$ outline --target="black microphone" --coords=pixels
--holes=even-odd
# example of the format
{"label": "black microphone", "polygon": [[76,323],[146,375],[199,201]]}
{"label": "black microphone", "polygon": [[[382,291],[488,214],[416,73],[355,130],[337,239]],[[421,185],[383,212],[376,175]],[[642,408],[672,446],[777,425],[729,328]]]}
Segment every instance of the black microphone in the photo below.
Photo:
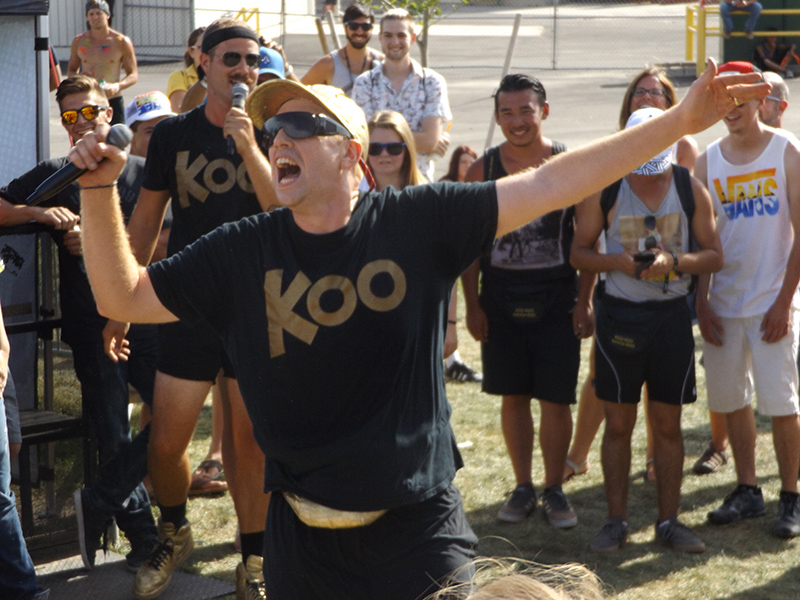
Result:
{"label": "black microphone", "polygon": [[[79,168],[73,162],[68,163],[40,184],[32,194],[26,199],[26,205],[35,206],[59,193],[89,170]],[[133,136],[131,129],[124,124],[120,123],[112,126],[107,136],[105,143],[113,145],[123,150],[130,144]]]}
{"label": "black microphone", "polygon": [[[232,107],[236,107],[244,111],[246,98],[249,92],[249,88],[244,82],[238,82],[233,85],[233,90]],[[234,155],[236,152],[235,143],[232,137],[228,135],[227,142],[227,151],[228,155]]]}

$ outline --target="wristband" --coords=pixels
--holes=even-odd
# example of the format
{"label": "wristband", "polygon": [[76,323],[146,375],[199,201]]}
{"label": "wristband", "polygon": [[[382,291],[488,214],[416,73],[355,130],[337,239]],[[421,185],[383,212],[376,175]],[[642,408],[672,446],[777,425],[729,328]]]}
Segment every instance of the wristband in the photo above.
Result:
{"label": "wristband", "polygon": [[448,320],[448,324],[455,324],[453,325],[457,324],[457,321],[456,320]]}
{"label": "wristband", "polygon": [[110,188],[116,186],[118,182],[116,179],[114,182],[107,184],[95,186],[80,186],[82,190],[88,190],[97,189]]}
{"label": "wristband", "polygon": [[678,262],[679,264],[678,258],[676,252],[671,250],[670,253],[672,256],[674,263],[673,265],[673,269],[677,274],[678,270]]}

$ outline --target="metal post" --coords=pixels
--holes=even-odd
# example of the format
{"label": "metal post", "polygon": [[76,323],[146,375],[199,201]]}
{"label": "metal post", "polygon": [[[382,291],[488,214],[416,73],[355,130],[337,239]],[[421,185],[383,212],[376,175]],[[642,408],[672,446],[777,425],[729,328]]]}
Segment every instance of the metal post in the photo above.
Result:
{"label": "metal post", "polygon": [[552,61],[552,69],[556,70],[556,63],[557,41],[557,30],[558,20],[557,16],[558,4],[558,0],[553,0],[553,28]]}
{"label": "metal post", "polygon": [[423,43],[421,47],[421,63],[423,67],[428,67],[429,34],[430,20],[430,10],[425,10],[423,17]]}
{"label": "metal post", "polygon": [[281,0],[281,26],[280,43],[282,47],[286,47],[286,0]]}
{"label": "metal post", "polygon": [[706,50],[706,13],[704,5],[698,8],[697,27],[697,44],[696,67],[696,76],[699,77],[703,72],[705,68]]}
{"label": "metal post", "polygon": [[328,11],[325,13],[325,17],[328,23],[331,33],[332,40],[334,46],[337,50],[342,48],[335,25],[333,13],[332,11]]}
{"label": "metal post", "polygon": [[693,17],[694,17],[694,6],[686,6],[685,27],[686,28],[685,35],[685,61],[691,61],[694,47],[694,31],[695,25]]}
{"label": "metal post", "polygon": [[[518,32],[520,27],[522,15],[519,13],[516,13],[512,34],[506,56],[501,77],[502,78],[508,73],[512,59],[516,41],[518,36]],[[488,148],[491,144],[496,123],[493,115],[490,121],[486,142],[484,148]]]}
{"label": "metal post", "polygon": [[326,37],[322,20],[319,18],[315,18],[315,23],[320,41],[322,48],[322,52],[324,56],[330,53],[328,46]]}

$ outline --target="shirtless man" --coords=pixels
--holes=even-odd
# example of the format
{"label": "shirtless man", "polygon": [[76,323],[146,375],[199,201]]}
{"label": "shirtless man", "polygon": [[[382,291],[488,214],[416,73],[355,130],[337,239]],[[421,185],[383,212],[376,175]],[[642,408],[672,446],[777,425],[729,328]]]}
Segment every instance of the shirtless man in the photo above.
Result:
{"label": "shirtless man", "polygon": [[[89,0],[86,5],[86,17],[91,29],[73,38],[68,66],[68,75],[85,74],[97,79],[101,83],[113,111],[112,124],[124,122],[125,105],[121,91],[134,85],[138,80],[138,70],[132,42],[128,37],[109,27],[110,11],[108,3],[104,0]],[[120,80],[122,67],[127,75]]]}

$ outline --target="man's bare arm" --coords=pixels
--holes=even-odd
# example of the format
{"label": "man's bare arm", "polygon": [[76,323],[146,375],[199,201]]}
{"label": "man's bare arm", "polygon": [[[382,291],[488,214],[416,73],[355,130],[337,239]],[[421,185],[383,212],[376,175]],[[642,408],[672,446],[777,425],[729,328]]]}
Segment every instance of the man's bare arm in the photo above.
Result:
{"label": "man's bare arm", "polygon": [[442,118],[437,116],[430,116],[424,118],[422,122],[421,130],[413,133],[417,153],[428,154],[436,152],[440,142],[443,138],[443,125]]}
{"label": "man's bare arm", "polygon": [[321,84],[330,85],[334,72],[334,66],[332,56],[326,55],[312,65],[308,71],[299,81],[305,85]]}
{"label": "man's bare arm", "polygon": [[139,199],[128,223],[128,233],[133,254],[140,265],[145,266],[150,263],[159,237],[170,196],[169,190],[154,191],[145,188],[141,188]]}
{"label": "man's bare arm", "polygon": [[156,323],[173,321],[177,318],[162,305],[154,290],[145,268],[137,263],[132,251],[125,228],[116,187],[106,187],[117,180],[126,160],[125,153],[113,146],[100,143],[109,128],[104,125],[88,135],[70,151],[70,159],[80,168],[90,169],[78,180],[83,189],[81,196],[83,235],[82,242],[87,272],[100,314],[118,321]]}
{"label": "man's bare arm", "polygon": [[32,221],[61,230],[71,230],[79,221],[80,217],[64,207],[43,207],[12,204],[0,196],[0,226],[6,227],[23,224]]}
{"label": "man's bare arm", "polygon": [[683,101],[663,114],[642,124],[611,135],[569,152],[560,154],[537,169],[501,179],[497,182],[498,206],[498,237],[544,214],[576,203],[617,180],[674,143],[683,136],[701,131],[718,121],[736,105],[736,100],[743,102],[766,96],[771,86],[766,83],[744,84],[758,80],[758,74],[716,76],[716,63],[710,58],[707,70],[692,86]]}
{"label": "man's bare arm", "polygon": [[79,35],[74,38],[71,44],[70,55],[68,63],[68,76],[73,76],[79,73],[81,66],[81,60],[78,54],[78,49],[81,36]]}
{"label": "man's bare arm", "polygon": [[132,86],[138,82],[138,66],[133,45],[130,39],[126,36],[122,36],[123,55],[122,56],[122,66],[125,71],[126,76],[116,84],[117,88],[116,92],[114,96],[118,95],[123,90]]}
{"label": "man's bare arm", "polygon": [[231,108],[223,125],[223,132],[226,136],[230,136],[234,139],[237,151],[242,157],[250,180],[254,187],[260,207],[265,212],[278,204],[277,198],[273,184],[271,167],[266,157],[257,144],[254,133],[253,123],[242,109]]}

